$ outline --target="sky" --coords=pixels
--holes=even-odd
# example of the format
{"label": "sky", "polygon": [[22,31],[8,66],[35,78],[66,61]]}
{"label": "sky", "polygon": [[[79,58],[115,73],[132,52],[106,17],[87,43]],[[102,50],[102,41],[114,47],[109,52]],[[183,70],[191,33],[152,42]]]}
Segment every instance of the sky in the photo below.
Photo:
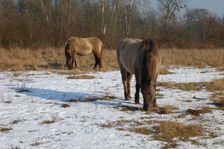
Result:
{"label": "sky", "polygon": [[[207,9],[211,12],[218,15],[218,16],[223,17],[224,15],[224,0],[187,0],[187,7],[190,8],[203,8]],[[158,0],[151,0],[151,4],[154,6],[156,6],[156,1]]]}
{"label": "sky", "polygon": [[209,10],[209,11],[218,15],[219,16],[224,16],[224,0],[188,0],[188,7],[191,8],[205,8]]}

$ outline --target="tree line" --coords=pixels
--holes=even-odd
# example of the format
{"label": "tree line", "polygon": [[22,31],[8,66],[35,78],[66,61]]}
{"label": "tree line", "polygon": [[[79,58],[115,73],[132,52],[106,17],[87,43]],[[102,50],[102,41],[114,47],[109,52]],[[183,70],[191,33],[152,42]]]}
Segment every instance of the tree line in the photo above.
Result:
{"label": "tree line", "polygon": [[212,13],[205,9],[190,9],[186,4],[187,0],[157,0],[157,7],[153,7],[150,0],[0,0],[0,48],[12,48],[16,47],[25,48],[62,47],[69,36],[75,36],[81,37],[96,36],[100,38],[104,41],[106,47],[110,48],[114,48],[119,40],[126,37],[145,38],[150,37],[158,41],[159,45],[163,47],[192,48],[224,48],[224,17],[220,17]]}

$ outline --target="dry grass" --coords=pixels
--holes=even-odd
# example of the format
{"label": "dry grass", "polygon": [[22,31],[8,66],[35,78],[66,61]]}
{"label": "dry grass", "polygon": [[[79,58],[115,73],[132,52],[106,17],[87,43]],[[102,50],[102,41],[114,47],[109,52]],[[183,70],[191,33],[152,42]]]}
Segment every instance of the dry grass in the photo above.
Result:
{"label": "dry grass", "polygon": [[44,120],[39,124],[43,124],[41,125],[46,124],[51,124],[56,122],[56,118],[54,117],[52,117],[46,120]]}
{"label": "dry grass", "polygon": [[[0,71],[11,70],[11,71],[24,70],[62,70],[67,69],[65,65],[64,51],[63,48],[48,48],[44,49],[34,49],[36,50],[30,49],[0,49]],[[103,55],[103,67],[102,71],[114,70],[119,68],[118,67],[116,57],[116,52],[114,51],[108,50],[104,50]],[[94,63],[94,58],[92,54],[91,55],[83,56],[77,56],[77,61],[80,67],[78,71],[84,71],[84,72],[93,70]]]}
{"label": "dry grass", "polygon": [[[9,70],[13,70],[11,71],[18,70],[50,70],[62,70],[67,69],[65,66],[64,52],[63,48],[59,48],[33,49],[15,49],[17,48],[9,50],[7,49],[0,49],[0,71]],[[161,70],[161,74],[165,74],[169,73],[166,66],[172,65],[193,66],[203,67],[207,65],[214,66],[224,70],[224,49],[208,49],[204,50],[194,49],[159,49],[162,56],[162,62],[164,66]],[[103,67],[102,71],[114,70],[118,69],[116,54],[116,50],[104,50],[103,55]],[[94,63],[94,58],[92,54],[87,56],[78,56],[77,60],[80,67],[79,70],[82,71],[92,71]]]}
{"label": "dry grass", "polygon": [[224,92],[212,92],[214,93],[210,96],[210,100],[211,100],[213,105],[215,105],[218,109],[223,110],[224,110]]}
{"label": "dry grass", "polygon": [[209,91],[211,92],[220,91],[224,91],[224,79],[218,79],[216,80],[215,80],[211,82],[205,82],[189,83],[181,83],[165,82],[159,82],[158,85],[161,86],[168,88],[177,89],[179,89],[189,91],[199,91],[204,89]]}
{"label": "dry grass", "polygon": [[14,120],[11,122],[9,123],[12,124],[17,124],[22,121],[21,119],[18,119]]}
{"label": "dry grass", "polygon": [[63,103],[61,106],[61,107],[66,108],[70,107],[70,105],[68,104]]}
{"label": "dry grass", "polygon": [[91,79],[96,78],[94,76],[86,75],[73,75],[71,76],[66,77],[69,79]]}
{"label": "dry grass", "polygon": [[219,91],[224,91],[224,79],[218,79],[216,80],[215,80],[207,85],[207,90],[212,91],[210,92]]}
{"label": "dry grass", "polygon": [[170,65],[192,66],[204,67],[206,65],[217,67],[221,69],[223,69],[224,67],[224,50],[222,49],[180,49],[161,49],[162,61],[163,64]]}
{"label": "dry grass", "polygon": [[37,141],[33,143],[32,142],[31,146],[38,146],[44,143]]}
{"label": "dry grass", "polygon": [[129,131],[140,134],[147,135],[151,135],[152,134],[152,130],[150,128],[144,127],[133,127],[129,129]]}
{"label": "dry grass", "polygon": [[11,130],[12,130],[12,128],[8,128],[0,127],[0,132],[2,133],[6,133]]}
{"label": "dry grass", "polygon": [[186,125],[181,123],[170,121],[161,121],[160,123],[159,121],[159,126],[155,127],[155,135],[154,137],[158,140],[166,141],[169,142],[173,140],[171,139],[178,138],[184,141],[192,137],[199,136],[201,136],[203,132],[203,130],[201,126],[197,125]]}
{"label": "dry grass", "polygon": [[156,112],[159,114],[168,114],[172,113],[177,110],[178,110],[178,107],[176,107],[172,105],[165,105],[167,106],[159,107],[158,107]]}
{"label": "dry grass", "polygon": [[160,72],[158,73],[165,75],[166,74],[170,74],[171,73],[168,68],[167,66],[163,65],[162,67],[161,65]]}
{"label": "dry grass", "polygon": [[104,95],[100,96],[92,96],[80,99],[71,99],[67,101],[69,102],[93,102],[99,100],[109,100],[117,98],[117,97],[109,95]]}
{"label": "dry grass", "polygon": [[202,136],[203,134],[203,128],[199,125],[189,125],[177,122],[169,121],[155,121],[142,119],[141,121],[139,120],[127,120],[121,119],[116,121],[115,121],[104,124],[98,125],[99,126],[105,128],[116,128],[117,130],[134,132],[139,134],[148,135],[154,138],[154,139],[166,142],[166,145],[162,148],[167,148],[176,147],[177,145],[175,141],[178,139],[182,141],[193,141],[190,139],[191,137]]}
{"label": "dry grass", "polygon": [[200,109],[188,109],[186,110],[186,114],[189,115],[200,116],[198,115],[208,113],[212,112],[213,108],[209,107],[203,107]]}
{"label": "dry grass", "polygon": [[193,83],[181,83],[165,82],[159,82],[158,85],[161,86],[168,88],[177,89],[188,91],[199,91],[201,90],[206,86],[207,82]]}

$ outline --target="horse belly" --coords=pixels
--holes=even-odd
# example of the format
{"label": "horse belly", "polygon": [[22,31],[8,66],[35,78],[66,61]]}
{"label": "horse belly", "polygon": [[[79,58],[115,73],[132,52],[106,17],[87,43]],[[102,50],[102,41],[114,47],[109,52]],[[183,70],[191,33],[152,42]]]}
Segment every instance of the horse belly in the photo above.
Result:
{"label": "horse belly", "polygon": [[76,51],[77,55],[87,55],[91,54],[92,50],[91,48],[87,48],[83,49],[77,49]]}

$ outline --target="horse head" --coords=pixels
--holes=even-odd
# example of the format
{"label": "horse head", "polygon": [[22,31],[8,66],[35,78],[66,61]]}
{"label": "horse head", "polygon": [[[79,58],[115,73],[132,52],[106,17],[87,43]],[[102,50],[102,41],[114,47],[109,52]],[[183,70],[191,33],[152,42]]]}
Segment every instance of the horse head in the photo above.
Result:
{"label": "horse head", "polygon": [[69,39],[66,43],[65,48],[65,54],[66,64],[69,70],[70,68],[70,70],[73,69],[74,57],[73,59],[72,53],[70,47],[70,41]]}
{"label": "horse head", "polygon": [[144,52],[142,68],[142,73],[141,86],[142,84],[141,90],[143,95],[144,103],[143,109],[146,110],[150,109],[149,108],[154,106],[154,103],[156,99],[156,92],[155,88],[156,84],[155,80],[156,76],[156,67],[157,65],[155,60],[153,60],[157,57],[155,57],[153,52],[157,49],[156,48],[154,41],[150,39],[146,39],[144,40],[143,41],[143,47],[145,52]]}

